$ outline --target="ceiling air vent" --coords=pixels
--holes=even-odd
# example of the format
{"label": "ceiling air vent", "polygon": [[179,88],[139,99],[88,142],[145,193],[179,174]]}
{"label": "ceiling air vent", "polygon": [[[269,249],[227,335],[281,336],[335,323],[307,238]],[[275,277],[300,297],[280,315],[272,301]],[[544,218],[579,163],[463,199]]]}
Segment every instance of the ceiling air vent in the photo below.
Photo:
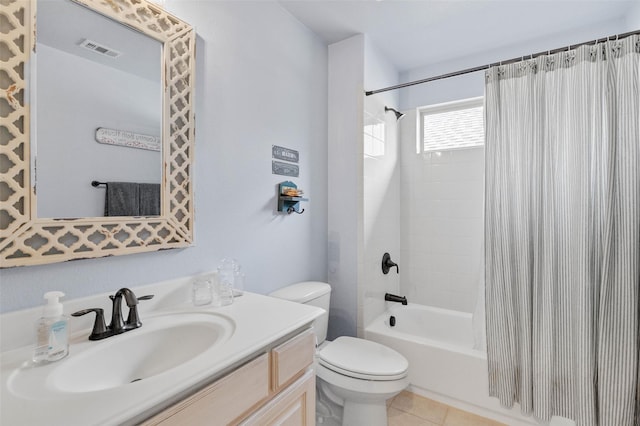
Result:
{"label": "ceiling air vent", "polygon": [[106,46],[100,44],[88,39],[84,39],[79,45],[87,49],[106,56],[113,58],[119,57],[122,53]]}

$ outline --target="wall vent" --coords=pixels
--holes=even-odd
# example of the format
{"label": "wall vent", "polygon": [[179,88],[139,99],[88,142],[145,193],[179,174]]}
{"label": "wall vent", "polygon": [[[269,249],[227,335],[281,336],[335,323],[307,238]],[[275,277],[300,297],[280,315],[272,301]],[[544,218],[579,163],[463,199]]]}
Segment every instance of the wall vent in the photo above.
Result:
{"label": "wall vent", "polygon": [[84,39],[80,44],[80,46],[99,54],[113,58],[119,57],[122,53],[106,46],[100,44],[94,41],[88,39]]}

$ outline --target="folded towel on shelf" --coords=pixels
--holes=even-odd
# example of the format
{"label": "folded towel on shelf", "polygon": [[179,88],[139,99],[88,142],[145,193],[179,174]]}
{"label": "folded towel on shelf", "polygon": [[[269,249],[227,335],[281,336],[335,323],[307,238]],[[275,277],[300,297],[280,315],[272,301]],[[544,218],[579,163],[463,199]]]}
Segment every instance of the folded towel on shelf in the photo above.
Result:
{"label": "folded towel on shelf", "polygon": [[104,216],[156,216],[160,214],[160,184],[143,184],[131,182],[107,182],[106,187]]}

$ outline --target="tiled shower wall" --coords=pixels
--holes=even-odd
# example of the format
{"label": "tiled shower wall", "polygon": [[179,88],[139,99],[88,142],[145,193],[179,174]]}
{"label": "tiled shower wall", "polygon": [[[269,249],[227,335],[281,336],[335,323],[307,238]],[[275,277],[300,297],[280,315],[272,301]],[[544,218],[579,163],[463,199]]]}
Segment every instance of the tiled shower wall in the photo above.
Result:
{"label": "tiled shower wall", "polygon": [[483,218],[484,148],[474,148],[416,153],[416,112],[412,111],[402,121],[400,126],[401,214],[401,256],[404,268],[400,278],[401,293],[407,296],[410,302],[473,313],[477,300],[478,290],[483,278]]}

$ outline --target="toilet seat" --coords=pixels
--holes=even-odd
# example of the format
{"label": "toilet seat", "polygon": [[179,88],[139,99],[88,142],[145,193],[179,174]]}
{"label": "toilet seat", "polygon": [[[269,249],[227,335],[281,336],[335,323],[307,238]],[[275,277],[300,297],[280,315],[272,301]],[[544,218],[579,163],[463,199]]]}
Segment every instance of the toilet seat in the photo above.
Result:
{"label": "toilet seat", "polygon": [[399,353],[387,347],[372,341],[346,336],[341,336],[321,349],[318,354],[318,363],[323,366],[337,373],[354,378],[375,381],[390,381],[405,378],[408,370],[408,361]]}

